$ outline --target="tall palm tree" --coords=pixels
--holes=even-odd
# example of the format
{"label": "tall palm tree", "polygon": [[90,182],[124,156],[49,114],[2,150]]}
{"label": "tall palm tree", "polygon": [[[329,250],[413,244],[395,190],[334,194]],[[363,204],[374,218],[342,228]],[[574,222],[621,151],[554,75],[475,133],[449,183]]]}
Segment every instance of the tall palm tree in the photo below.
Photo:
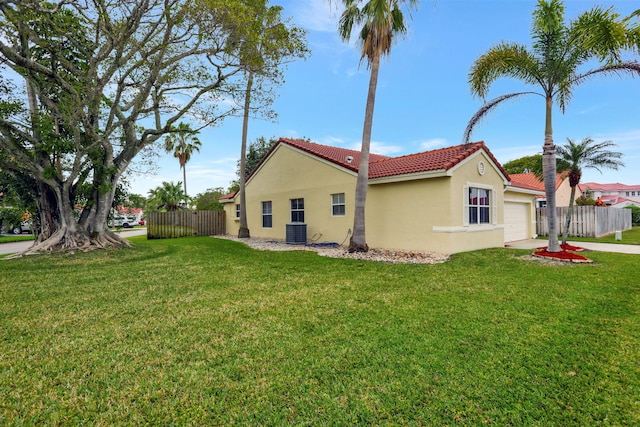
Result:
{"label": "tall palm tree", "polygon": [[268,0],[253,0],[235,4],[233,14],[243,14],[245,25],[236,29],[234,34],[229,38],[232,48],[236,51],[243,68],[246,79],[244,90],[243,115],[239,185],[240,211],[239,238],[250,238],[246,212],[246,197],[245,193],[246,181],[245,172],[249,116],[252,109],[255,113],[256,107],[251,105],[259,100],[263,109],[262,114],[268,117],[273,112],[264,108],[273,102],[274,96],[271,89],[282,82],[282,65],[296,58],[305,58],[309,52],[304,37],[305,31],[289,23],[281,16],[282,6],[268,6]]}
{"label": "tall palm tree", "polygon": [[[574,89],[583,82],[598,75],[640,75],[640,63],[633,61],[622,61],[618,59],[622,50],[631,47],[627,40],[631,30],[626,20],[621,20],[612,9],[595,8],[582,14],[568,25],[564,25],[564,3],[559,0],[539,0],[533,15],[532,29],[533,45],[531,50],[520,44],[504,42],[492,48],[475,61],[469,73],[469,81],[472,94],[485,98],[493,82],[502,76],[516,78],[529,85],[537,86],[540,91],[513,93],[501,96],[488,102],[471,118],[463,138],[465,142],[469,141],[473,128],[482,117],[503,101],[527,94],[535,94],[544,98],[546,111],[543,151],[543,177],[547,202],[549,237],[548,252],[557,252],[561,250],[558,241],[555,194],[556,155],[553,141],[552,114],[555,102],[563,114]],[[595,60],[605,64],[582,71],[582,67],[592,65]]]}
{"label": "tall palm tree", "polygon": [[619,152],[610,151],[609,149],[617,146],[610,141],[606,141],[599,143],[590,138],[583,139],[580,143],[576,143],[567,137],[567,143],[556,148],[558,159],[568,163],[568,176],[571,189],[569,204],[565,224],[562,234],[562,245],[566,244],[568,232],[571,220],[575,196],[576,187],[580,182],[583,168],[588,168],[595,169],[601,172],[600,168],[606,168],[615,170],[624,165],[619,159],[624,155]]}
{"label": "tall palm tree", "polygon": [[343,41],[349,42],[354,25],[361,25],[358,40],[362,46],[361,61],[366,59],[370,74],[363,129],[360,158],[355,193],[354,219],[353,232],[350,241],[349,252],[368,252],[365,230],[365,208],[368,184],[369,158],[370,146],[376,91],[381,57],[390,54],[393,39],[397,35],[401,35],[406,33],[405,19],[400,6],[405,5],[410,9],[418,6],[419,0],[342,0],[345,9],[340,18],[339,25],[339,33]]}
{"label": "tall palm tree", "polygon": [[180,122],[177,127],[173,126],[171,131],[165,138],[165,149],[167,153],[173,153],[173,156],[178,159],[181,168],[183,172],[183,176],[184,194],[187,195],[186,175],[186,164],[190,161],[192,153],[195,151],[200,152],[201,142],[196,136],[197,132],[191,129],[190,125]]}

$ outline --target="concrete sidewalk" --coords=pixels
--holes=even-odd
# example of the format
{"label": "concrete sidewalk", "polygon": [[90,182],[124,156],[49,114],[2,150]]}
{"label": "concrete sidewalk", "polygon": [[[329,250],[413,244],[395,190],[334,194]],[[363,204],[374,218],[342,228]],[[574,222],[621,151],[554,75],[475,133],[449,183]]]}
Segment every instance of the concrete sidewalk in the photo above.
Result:
{"label": "concrete sidewalk", "polygon": [[[640,245],[631,245],[604,243],[582,242],[576,242],[568,241],[567,243],[573,246],[581,247],[585,249],[596,251],[632,254],[640,254]],[[522,249],[535,249],[547,246],[548,242],[547,240],[529,239],[531,240],[526,240],[510,242],[504,246],[507,248]]]}

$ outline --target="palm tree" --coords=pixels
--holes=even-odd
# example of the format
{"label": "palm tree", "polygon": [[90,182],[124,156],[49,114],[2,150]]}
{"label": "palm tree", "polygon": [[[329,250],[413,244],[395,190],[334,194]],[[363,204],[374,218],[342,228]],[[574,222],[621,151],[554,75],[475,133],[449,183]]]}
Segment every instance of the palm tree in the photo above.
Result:
{"label": "palm tree", "polygon": [[568,177],[571,190],[568,210],[565,224],[562,235],[562,244],[565,245],[567,241],[568,230],[570,225],[575,197],[575,190],[580,181],[583,168],[590,168],[595,169],[601,172],[600,168],[607,168],[615,170],[624,165],[619,159],[624,155],[621,153],[608,150],[617,145],[610,141],[606,141],[599,143],[590,138],[583,139],[580,143],[576,143],[567,137],[567,143],[563,146],[559,146],[556,148],[558,159],[564,161],[569,165],[567,169],[569,173]]}
{"label": "palm tree", "polygon": [[[246,85],[244,89],[243,116],[239,185],[240,211],[239,238],[250,238],[246,212],[246,197],[245,193],[246,179],[245,173],[249,116],[257,97],[263,107],[270,105],[274,99],[271,87],[282,83],[283,77],[280,69],[282,65],[296,58],[305,58],[309,52],[304,37],[305,31],[298,27],[289,24],[281,17],[282,6],[268,6],[268,0],[253,0],[244,4],[235,4],[234,14],[244,14],[245,25],[236,29],[235,33],[230,38],[230,42],[239,57],[246,77]],[[265,110],[263,114],[268,117],[273,112]],[[270,85],[264,83],[268,81]]]}
{"label": "palm tree", "polygon": [[151,205],[158,209],[164,209],[167,211],[175,211],[182,208],[188,197],[183,191],[181,182],[174,183],[172,182],[163,182],[162,185],[153,189],[149,190],[149,200]]}
{"label": "palm tree", "polygon": [[187,195],[186,175],[186,165],[189,161],[193,152],[195,151],[200,152],[201,143],[200,140],[196,137],[197,131],[192,130],[189,124],[187,124],[180,122],[177,127],[173,126],[171,132],[165,138],[165,149],[167,153],[173,153],[173,156],[178,159],[181,168],[183,172],[183,176],[184,194]]}
{"label": "palm tree", "polygon": [[[553,107],[556,102],[563,114],[576,86],[598,75],[640,75],[640,64],[634,61],[622,61],[618,59],[622,50],[631,47],[626,40],[630,32],[627,21],[618,19],[618,15],[611,8],[604,10],[597,7],[581,15],[566,27],[564,23],[564,6],[561,0],[539,0],[532,24],[533,47],[530,51],[526,46],[514,43],[502,43],[492,48],[474,62],[469,74],[472,94],[485,98],[493,82],[501,77],[510,77],[518,79],[529,85],[537,86],[540,92],[523,92],[504,95],[488,102],[471,118],[463,138],[465,142],[469,141],[473,128],[482,117],[503,101],[527,94],[535,94],[544,97],[546,114],[543,150],[543,177],[547,202],[549,237],[548,252],[557,252],[561,250],[558,241],[555,194],[555,181],[556,165],[555,146],[553,142],[552,117]],[[589,65],[598,60],[606,62],[601,66],[581,72],[581,67]]]}
{"label": "palm tree", "polygon": [[403,14],[400,7],[403,3],[410,9],[418,6],[419,0],[342,0],[345,9],[340,18],[339,27],[339,33],[343,41],[349,42],[354,25],[362,25],[358,38],[362,46],[361,61],[366,58],[368,68],[370,68],[370,77],[365,111],[360,158],[355,193],[354,219],[353,232],[350,241],[349,252],[368,252],[365,230],[365,208],[368,184],[369,156],[373,117],[378,76],[381,56],[390,55],[393,37],[407,33]]}

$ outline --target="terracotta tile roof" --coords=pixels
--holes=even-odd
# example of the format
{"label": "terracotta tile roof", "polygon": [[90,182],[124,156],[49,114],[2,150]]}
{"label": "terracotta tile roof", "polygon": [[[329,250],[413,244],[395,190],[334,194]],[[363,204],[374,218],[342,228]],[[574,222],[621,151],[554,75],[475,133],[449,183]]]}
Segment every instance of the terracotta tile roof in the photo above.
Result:
{"label": "terracotta tile roof", "polygon": [[594,191],[640,191],[640,185],[627,185],[619,183],[602,184],[591,182],[581,183],[580,182],[579,187],[581,191],[591,190]]}
{"label": "terracotta tile roof", "polygon": [[417,173],[424,172],[442,170],[449,170],[476,152],[483,149],[505,176],[508,178],[508,174],[487,148],[483,142],[476,142],[424,152],[388,159],[373,163],[371,163],[369,177],[376,178]]}
{"label": "terracotta tile roof", "polygon": [[[425,172],[450,169],[482,148],[508,179],[508,175],[483,142],[476,142],[393,158],[371,153],[370,158],[369,179]],[[305,141],[281,138],[278,142],[287,144],[353,171],[357,173],[360,155],[359,151],[323,145]],[[349,156],[353,158],[350,163],[346,160]]]}
{"label": "terracotta tile roof", "polygon": [[[509,175],[511,179],[511,184],[516,187],[532,189],[541,191],[545,191],[544,185],[543,181],[537,178],[534,173],[530,172],[530,173],[517,174],[513,174]],[[564,172],[562,173],[556,174],[556,184],[555,188],[558,189],[562,183],[568,176],[568,172]]]}
{"label": "terracotta tile roof", "polygon": [[226,200],[231,200],[235,198],[238,192],[237,190],[229,194],[222,196],[218,198],[219,201]]}
{"label": "terracotta tile roof", "polygon": [[544,186],[543,182],[536,177],[534,173],[524,173],[520,174],[510,174],[511,184],[513,186],[521,188],[524,188],[541,191],[544,191]]}
{"label": "terracotta tile roof", "polygon": [[[360,151],[347,149],[331,146],[323,145],[311,142],[293,139],[281,138],[278,143],[284,143],[297,148],[338,165],[357,172],[360,158]],[[389,159],[389,157],[372,153],[370,153],[369,160],[370,164],[383,160]]]}

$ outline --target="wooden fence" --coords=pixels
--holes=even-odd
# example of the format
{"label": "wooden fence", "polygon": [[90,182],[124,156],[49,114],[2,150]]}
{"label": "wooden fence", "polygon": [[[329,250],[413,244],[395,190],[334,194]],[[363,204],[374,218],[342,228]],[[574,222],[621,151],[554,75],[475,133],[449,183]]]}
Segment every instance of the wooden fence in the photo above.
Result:
{"label": "wooden fence", "polygon": [[[631,209],[623,209],[607,207],[587,206],[574,206],[571,222],[569,229],[568,235],[574,237],[599,237],[621,231],[632,229],[632,214]],[[537,235],[548,236],[547,208],[536,208],[536,223]],[[566,222],[566,218],[568,207],[556,207],[558,230],[558,235],[561,236]]]}
{"label": "wooden fence", "polygon": [[173,212],[150,212],[146,214],[147,226],[147,239],[153,239],[174,238],[192,236],[207,236],[225,234],[225,222],[224,211],[177,211]]}

